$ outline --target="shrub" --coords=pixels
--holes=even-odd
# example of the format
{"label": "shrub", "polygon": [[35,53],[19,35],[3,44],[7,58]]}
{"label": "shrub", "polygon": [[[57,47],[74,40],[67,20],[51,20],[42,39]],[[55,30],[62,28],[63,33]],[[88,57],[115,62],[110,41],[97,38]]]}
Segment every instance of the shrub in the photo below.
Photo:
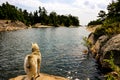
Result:
{"label": "shrub", "polygon": [[92,44],[91,43],[88,39],[87,37],[83,37],[83,41],[84,41],[83,45],[87,47],[91,47]]}
{"label": "shrub", "polygon": [[111,53],[110,59],[104,59],[104,61],[110,64],[110,67],[113,71],[113,73],[110,73],[106,75],[106,79],[109,80],[116,80],[120,79],[120,68],[116,65],[114,63],[113,54]]}
{"label": "shrub", "polygon": [[102,21],[100,19],[96,19],[98,20],[90,21],[88,24],[88,26],[94,25],[98,25],[102,24]]}
{"label": "shrub", "polygon": [[120,32],[120,23],[118,22],[114,22],[116,23],[110,23],[112,24],[105,23],[100,27],[95,30],[94,34],[96,39],[98,39],[100,36],[105,35],[111,36],[117,34],[119,34]]}

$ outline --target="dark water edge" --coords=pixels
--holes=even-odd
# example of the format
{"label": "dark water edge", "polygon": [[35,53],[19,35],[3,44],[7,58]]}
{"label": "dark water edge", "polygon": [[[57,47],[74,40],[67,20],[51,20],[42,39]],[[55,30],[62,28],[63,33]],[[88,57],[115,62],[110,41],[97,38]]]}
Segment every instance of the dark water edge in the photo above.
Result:
{"label": "dark water edge", "polygon": [[82,52],[83,50],[88,49],[81,43],[85,43],[83,41],[83,37],[88,36],[89,32],[87,31],[86,31],[85,27],[73,28],[69,28],[62,27],[58,28],[49,28],[31,29],[21,30],[17,31],[7,32],[0,32],[0,80],[7,80],[10,78],[25,74],[23,67],[24,59],[24,58],[27,54],[31,53],[31,43],[33,42],[37,42],[40,47],[42,55],[42,61],[41,72],[44,73],[60,76],[67,77],[65,78],[69,78],[72,80],[88,80],[86,79],[95,80],[101,80],[101,73],[99,69],[98,70],[98,65],[94,59],[90,56],[86,55]]}

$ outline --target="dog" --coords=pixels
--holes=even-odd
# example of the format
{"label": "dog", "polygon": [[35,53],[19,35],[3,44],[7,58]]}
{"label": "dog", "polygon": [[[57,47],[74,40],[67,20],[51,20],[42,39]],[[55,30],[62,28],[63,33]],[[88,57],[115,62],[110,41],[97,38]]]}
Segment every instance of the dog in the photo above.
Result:
{"label": "dog", "polygon": [[26,56],[24,60],[24,68],[25,72],[27,75],[26,80],[36,80],[36,78],[40,76],[39,73],[40,73],[41,59],[41,55],[39,47],[36,42],[35,44],[34,42],[34,45],[32,42],[32,53],[27,55]]}

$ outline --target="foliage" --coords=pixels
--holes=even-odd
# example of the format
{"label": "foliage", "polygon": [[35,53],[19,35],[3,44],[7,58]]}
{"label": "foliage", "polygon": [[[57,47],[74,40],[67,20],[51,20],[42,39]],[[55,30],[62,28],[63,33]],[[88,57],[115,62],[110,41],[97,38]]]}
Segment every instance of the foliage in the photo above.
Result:
{"label": "foliage", "polygon": [[88,26],[95,25],[99,25],[103,23],[103,22],[106,18],[106,12],[102,10],[100,10],[100,12],[98,14],[98,19],[96,20],[90,21],[88,24]]}
{"label": "foliage", "polygon": [[[100,12],[98,14],[98,19],[93,21],[90,21],[88,24],[88,26],[93,25],[104,24],[102,25],[106,24],[108,27],[108,25],[113,23],[120,22],[120,0],[116,0],[118,1],[112,1],[112,3],[110,3],[107,7],[108,12],[106,15],[106,12],[102,10],[100,10]],[[105,25],[104,27],[106,27]],[[116,27],[115,25],[114,27]],[[99,24],[99,22],[100,22],[100,23]]]}
{"label": "foliage", "polygon": [[[88,25],[98,25],[98,24],[101,24],[107,21],[108,23],[107,24],[110,24],[115,22],[120,22],[120,0],[117,0],[117,1],[112,1],[112,3],[109,4],[107,7],[108,13],[106,14],[106,12],[102,10],[100,10],[100,12],[98,13],[98,19],[97,20],[91,21],[88,24]],[[98,23],[98,22],[101,22],[101,23]],[[98,24],[97,24],[98,23]]]}
{"label": "foliage", "polygon": [[91,43],[88,39],[87,37],[83,37],[83,41],[84,41],[83,45],[89,48],[89,46],[90,48],[92,44]]}
{"label": "foliage", "polygon": [[96,25],[101,24],[102,26],[96,29],[94,33],[95,34],[95,38],[97,39],[101,36],[103,35],[107,35],[111,36],[117,34],[119,34],[120,32],[120,0],[115,1],[117,2],[113,1],[112,0],[112,4],[111,2],[107,7],[108,12],[106,15],[105,11],[102,11],[102,10],[98,13],[98,17],[100,18],[96,19],[98,20],[92,21],[87,25]]}
{"label": "foliage", "polygon": [[100,27],[96,29],[94,33],[96,40],[101,36],[107,33],[105,33],[105,28],[104,27]]}
{"label": "foliage", "polygon": [[13,5],[11,5],[7,2],[5,3],[3,3],[0,7],[0,19],[4,19],[17,20],[24,22],[26,25],[32,25],[36,23],[40,23],[44,25],[50,25],[54,26],[58,27],[56,26],[62,26],[60,25],[65,26],[67,26],[68,27],[72,25],[73,26],[79,26],[79,22],[78,17],[70,15],[59,15],[55,12],[50,12],[52,13],[48,14],[46,9],[44,7],[40,8],[42,7],[39,7],[39,10],[37,10],[32,13],[33,12],[29,12],[26,10],[22,10],[20,7],[19,9]]}
{"label": "foliage", "polygon": [[113,71],[117,76],[113,76],[115,75],[109,73],[109,75],[108,73],[106,77],[107,79],[108,80],[118,80],[120,77],[120,68],[114,64],[113,54],[111,53],[110,59],[104,59],[104,61],[110,64],[110,66]]}
{"label": "foliage", "polygon": [[113,1],[111,1],[113,2],[109,4],[107,8],[108,10],[108,17],[106,18],[110,19],[114,18],[115,21],[120,21],[120,0],[115,1],[117,2]]}
{"label": "foliage", "polygon": [[119,34],[120,32],[120,23],[118,22],[116,22],[109,24],[105,22],[104,23],[102,26],[102,27],[97,28],[94,33],[95,34],[95,38],[98,39],[100,36],[105,35],[111,36],[117,34]]}
{"label": "foliage", "polygon": [[[101,22],[104,21],[106,18],[106,12],[102,10],[100,10],[100,12],[98,14],[99,19]],[[101,24],[102,24],[103,23],[101,23]]]}
{"label": "foliage", "polygon": [[116,80],[113,75],[107,75],[106,78],[106,80]]}
{"label": "foliage", "polygon": [[99,19],[91,21],[88,23],[88,26],[93,25],[97,25],[102,24],[102,21]]}

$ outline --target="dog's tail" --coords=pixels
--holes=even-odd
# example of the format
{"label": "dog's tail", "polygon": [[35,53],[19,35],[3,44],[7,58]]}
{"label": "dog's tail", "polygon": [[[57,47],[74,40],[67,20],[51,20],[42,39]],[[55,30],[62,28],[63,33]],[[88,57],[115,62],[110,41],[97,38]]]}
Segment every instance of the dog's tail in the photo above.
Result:
{"label": "dog's tail", "polygon": [[27,74],[28,80],[36,80],[34,78],[36,74],[34,73],[38,73],[37,72],[36,68],[37,70],[36,64],[34,60],[34,57],[32,55],[28,55],[25,60],[24,67],[25,71]]}
{"label": "dog's tail", "polygon": [[27,55],[26,63],[27,61],[26,66],[26,68],[29,69],[31,69],[32,65],[32,63],[31,65],[32,59],[33,57],[29,55],[28,57]]}

